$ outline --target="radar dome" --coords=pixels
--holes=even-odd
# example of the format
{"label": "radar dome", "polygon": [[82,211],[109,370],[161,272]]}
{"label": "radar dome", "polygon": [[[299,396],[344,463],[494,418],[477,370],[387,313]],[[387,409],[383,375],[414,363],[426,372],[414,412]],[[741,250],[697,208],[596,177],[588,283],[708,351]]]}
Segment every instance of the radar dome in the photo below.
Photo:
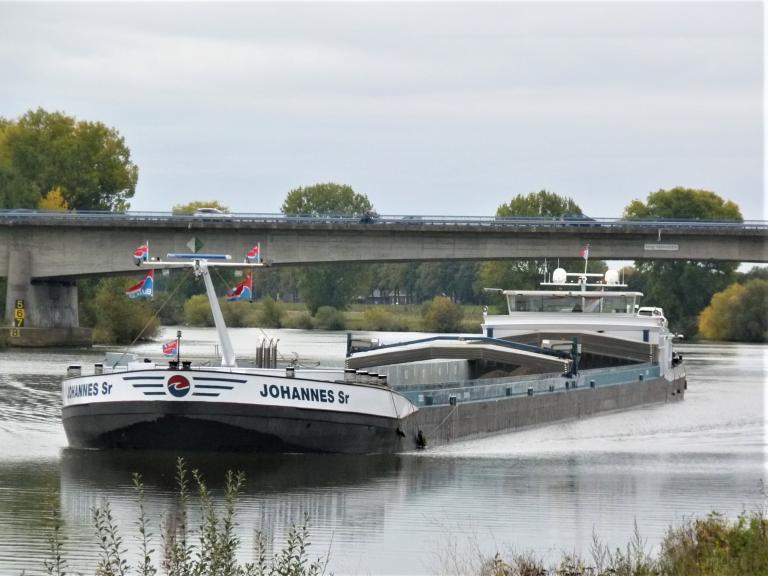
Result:
{"label": "radar dome", "polygon": [[605,283],[609,285],[615,285],[619,283],[619,271],[612,269],[609,270],[604,274]]}
{"label": "radar dome", "polygon": [[553,271],[552,277],[552,282],[556,284],[565,284],[567,279],[567,274],[564,268],[558,268]]}

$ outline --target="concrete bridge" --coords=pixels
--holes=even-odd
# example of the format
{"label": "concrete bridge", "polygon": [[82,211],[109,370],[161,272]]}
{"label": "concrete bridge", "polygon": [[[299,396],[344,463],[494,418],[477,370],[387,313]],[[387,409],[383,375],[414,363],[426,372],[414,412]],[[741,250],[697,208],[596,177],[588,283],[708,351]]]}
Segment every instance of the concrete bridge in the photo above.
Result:
{"label": "concrete bridge", "polygon": [[260,243],[264,261],[272,266],[327,262],[395,262],[429,260],[497,260],[501,259],[577,257],[581,248],[589,243],[591,259],[660,259],[711,260],[768,263],[768,223],[761,221],[729,222],[691,221],[630,221],[614,219],[580,219],[402,216],[351,217],[347,216],[287,216],[276,214],[235,214],[216,217],[176,216],[166,213],[44,213],[20,211],[0,211],[0,276],[7,276],[6,325],[18,324],[18,315],[24,315],[22,332],[16,330],[16,339],[33,328],[40,329],[36,342],[45,343],[43,335],[58,343],[64,337],[74,341],[84,337],[78,329],[76,280],[80,278],[138,272],[131,258],[134,249],[148,239],[152,255],[164,257],[167,252],[190,252],[196,246],[206,252],[225,252],[239,260],[252,245]]}

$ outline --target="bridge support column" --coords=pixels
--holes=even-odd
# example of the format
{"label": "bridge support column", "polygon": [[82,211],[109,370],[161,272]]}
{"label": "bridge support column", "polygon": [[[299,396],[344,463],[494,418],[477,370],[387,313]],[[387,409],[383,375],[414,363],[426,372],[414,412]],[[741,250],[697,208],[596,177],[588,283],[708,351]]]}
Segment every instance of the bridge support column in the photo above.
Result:
{"label": "bridge support column", "polygon": [[34,282],[31,277],[32,263],[30,250],[9,250],[8,261],[6,308],[7,343],[11,346],[37,347],[76,346],[91,346],[91,329],[79,328],[77,287],[75,282]]}

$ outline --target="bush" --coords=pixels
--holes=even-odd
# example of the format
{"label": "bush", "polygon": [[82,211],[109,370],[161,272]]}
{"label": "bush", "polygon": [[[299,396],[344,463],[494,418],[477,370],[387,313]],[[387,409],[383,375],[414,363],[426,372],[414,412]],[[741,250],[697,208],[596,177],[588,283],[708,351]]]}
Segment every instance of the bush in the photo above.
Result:
{"label": "bush", "polygon": [[463,309],[449,298],[442,296],[437,296],[428,304],[422,309],[422,323],[424,331],[443,333],[460,331],[463,317]]}
{"label": "bush", "polygon": [[321,306],[317,311],[315,318],[317,327],[326,330],[341,330],[345,329],[345,319],[343,313],[335,308],[330,306]]}
{"label": "bush", "polygon": [[130,300],[124,294],[125,290],[136,281],[119,278],[108,278],[100,281],[96,287],[90,311],[91,316],[94,322],[93,336],[94,342],[102,344],[129,344],[137,339],[150,340],[158,331],[160,323],[158,318],[154,314],[150,303],[145,300]]}
{"label": "bush", "polygon": [[[174,520],[161,527],[163,547],[160,563],[164,574],[171,576],[216,576],[220,575],[243,576],[319,576],[324,573],[328,559],[309,561],[309,519],[306,514],[301,524],[291,526],[284,547],[268,559],[268,545],[264,534],[260,531],[255,534],[254,551],[256,558],[254,563],[242,564],[236,559],[241,542],[236,532],[236,506],[245,478],[243,473],[226,472],[223,503],[217,504],[203,477],[196,469],[189,476],[184,459],[178,458],[176,472],[178,504],[173,511]],[[100,560],[96,573],[100,576],[112,576],[132,574],[153,575],[160,573],[151,544],[150,526],[146,514],[144,488],[140,474],[133,474],[133,481],[138,509],[137,533],[140,550],[140,559],[135,573],[125,558],[126,551],[120,529],[116,523],[109,502],[92,510],[92,519],[96,534]],[[49,540],[50,559],[44,562],[47,574],[64,575],[69,567],[62,551],[62,522],[57,500],[52,498],[52,525]],[[201,522],[197,530],[192,530],[188,519],[192,478],[197,489]]]}
{"label": "bush", "polygon": [[365,310],[363,314],[363,325],[365,330],[380,331],[387,331],[398,330],[399,327],[393,314],[387,309],[379,307],[370,307]]}
{"label": "bush", "polygon": [[222,311],[222,315],[227,326],[232,327],[241,327],[254,326],[258,325],[259,312],[255,306],[250,301],[242,301],[226,302],[224,298],[219,300]]}
{"label": "bush", "polygon": [[278,328],[282,327],[282,319],[285,313],[284,307],[282,303],[275,300],[268,296],[261,300],[260,305],[260,310],[258,316],[258,323],[260,327],[274,328]]}
{"label": "bush", "polygon": [[184,314],[185,324],[191,326],[214,326],[213,318],[207,296],[203,294],[198,294],[190,297],[184,305]]}

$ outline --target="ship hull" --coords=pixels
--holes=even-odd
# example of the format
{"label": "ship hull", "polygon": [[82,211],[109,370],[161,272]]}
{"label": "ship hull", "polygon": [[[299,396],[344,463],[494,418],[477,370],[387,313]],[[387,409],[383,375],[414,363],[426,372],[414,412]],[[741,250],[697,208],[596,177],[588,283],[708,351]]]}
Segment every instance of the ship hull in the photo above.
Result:
{"label": "ship hull", "polygon": [[66,407],[63,412],[64,426],[70,446],[78,448],[161,449],[225,451],[366,453],[395,453],[406,449],[401,421],[376,416],[325,411],[302,410],[298,408],[203,402],[172,403],[144,402],[119,402]]}

